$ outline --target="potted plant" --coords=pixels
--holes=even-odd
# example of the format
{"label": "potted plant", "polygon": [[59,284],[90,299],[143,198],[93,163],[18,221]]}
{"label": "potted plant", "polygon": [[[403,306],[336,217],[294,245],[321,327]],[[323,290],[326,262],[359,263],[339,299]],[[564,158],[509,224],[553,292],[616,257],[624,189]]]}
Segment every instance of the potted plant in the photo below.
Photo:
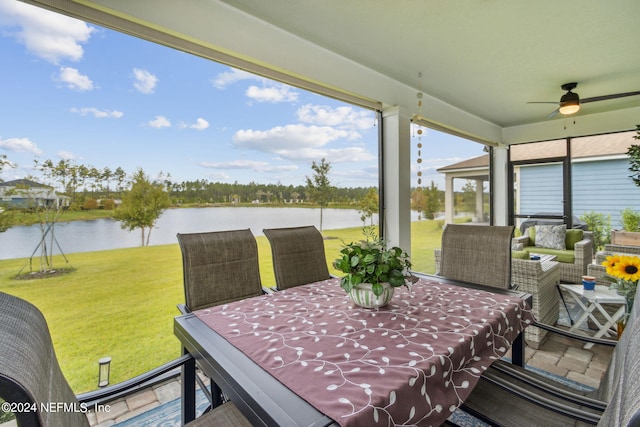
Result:
{"label": "potted plant", "polygon": [[611,240],[613,244],[639,246],[640,244],[640,212],[635,211],[631,208],[626,208],[621,213],[621,220],[623,231],[619,231],[615,230],[611,232]]}
{"label": "potted plant", "polygon": [[341,279],[341,286],[350,296],[355,303],[362,306],[371,308],[384,306],[391,300],[395,287],[406,286],[409,290],[413,277],[410,270],[411,264],[408,254],[399,247],[388,248],[385,241],[373,235],[373,231],[365,229],[366,240],[346,244],[340,252],[342,256],[334,261],[334,267],[347,274]]}

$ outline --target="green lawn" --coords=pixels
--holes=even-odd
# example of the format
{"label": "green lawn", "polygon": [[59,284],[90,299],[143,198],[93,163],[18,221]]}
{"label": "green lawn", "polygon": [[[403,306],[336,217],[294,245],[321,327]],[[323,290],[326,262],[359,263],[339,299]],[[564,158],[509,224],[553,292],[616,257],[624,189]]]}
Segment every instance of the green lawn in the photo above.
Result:
{"label": "green lawn", "polygon": [[[76,393],[97,389],[98,360],[107,355],[112,357],[111,370],[111,384],[116,383],[139,374],[179,356],[181,347],[173,334],[173,319],[178,313],[175,305],[184,301],[182,283],[182,265],[179,245],[167,245],[93,252],[68,254],[69,261],[76,271],[67,275],[37,280],[15,280],[11,278],[25,265],[26,259],[0,260],[0,291],[21,297],[35,304],[45,315],[50,327],[57,355],[65,375]],[[440,246],[441,228],[437,221],[422,221],[412,225],[412,258],[415,271],[434,272],[433,249]],[[358,228],[324,231],[328,266],[337,257],[343,243],[362,239],[362,230]],[[275,285],[270,250],[266,237],[257,237],[263,286]],[[65,265],[63,259],[57,259],[53,264],[61,268]],[[340,273],[330,267],[331,274]]]}

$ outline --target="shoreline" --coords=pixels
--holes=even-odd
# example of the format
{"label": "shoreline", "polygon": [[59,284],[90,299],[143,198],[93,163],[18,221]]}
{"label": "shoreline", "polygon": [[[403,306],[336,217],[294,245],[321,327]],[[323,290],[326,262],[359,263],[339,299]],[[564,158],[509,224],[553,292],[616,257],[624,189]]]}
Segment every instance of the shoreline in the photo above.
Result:
{"label": "shoreline", "polygon": [[[218,207],[237,208],[294,208],[319,209],[320,205],[307,203],[293,204],[242,203],[240,204],[224,203],[198,203],[194,204],[175,205],[166,209],[205,208],[214,208]],[[89,221],[99,219],[111,219],[115,220],[111,214],[112,210],[106,211],[101,209],[89,210],[84,210],[69,210],[65,211],[61,214],[61,218],[55,221],[57,223],[66,223],[76,221]],[[40,219],[36,213],[29,213],[17,211],[13,213],[15,219],[10,223],[9,228],[21,226],[31,226],[41,223]],[[346,204],[338,204],[324,207],[324,209],[344,209],[359,210],[359,207]],[[64,218],[67,214],[72,216],[72,218]],[[26,218],[27,219],[15,220],[18,218]]]}

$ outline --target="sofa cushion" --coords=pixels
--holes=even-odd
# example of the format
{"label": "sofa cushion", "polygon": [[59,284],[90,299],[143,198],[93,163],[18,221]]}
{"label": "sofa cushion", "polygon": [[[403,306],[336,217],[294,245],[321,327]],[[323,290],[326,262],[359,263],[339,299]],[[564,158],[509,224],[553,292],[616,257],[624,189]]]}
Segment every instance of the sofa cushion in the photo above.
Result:
{"label": "sofa cushion", "polygon": [[517,251],[512,251],[512,259],[524,259],[528,260],[530,259],[530,255],[528,251],[524,250],[519,250]]}
{"label": "sofa cushion", "polygon": [[535,225],[535,246],[537,247],[564,250],[566,249],[565,243],[566,231],[566,224],[560,225]]}
{"label": "sofa cushion", "polygon": [[531,246],[535,246],[535,227],[529,227],[526,231],[528,232],[529,238],[529,245]]}
{"label": "sofa cushion", "polygon": [[566,249],[573,250],[575,249],[575,244],[583,239],[584,235],[583,230],[579,229],[566,229],[565,243]]}
{"label": "sofa cushion", "polygon": [[545,248],[530,246],[524,248],[531,253],[545,254],[550,255],[555,255],[556,257],[555,261],[573,264],[575,261],[575,251],[571,250],[561,250]]}

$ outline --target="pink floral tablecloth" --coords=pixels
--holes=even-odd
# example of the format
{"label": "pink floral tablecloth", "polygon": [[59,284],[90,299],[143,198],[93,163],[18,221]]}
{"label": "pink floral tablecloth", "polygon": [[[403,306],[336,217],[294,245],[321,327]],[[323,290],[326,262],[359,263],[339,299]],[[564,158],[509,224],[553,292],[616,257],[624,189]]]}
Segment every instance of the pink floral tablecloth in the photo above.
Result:
{"label": "pink floral tablecloth", "polygon": [[484,370],[494,361],[506,353],[517,336],[534,318],[525,302],[519,298],[445,284],[435,279],[419,279],[410,292],[405,288],[396,288],[392,303],[381,309],[364,309],[354,305],[335,279],[305,285],[196,312],[200,319],[301,397],[343,426],[440,425],[468,396]]}

